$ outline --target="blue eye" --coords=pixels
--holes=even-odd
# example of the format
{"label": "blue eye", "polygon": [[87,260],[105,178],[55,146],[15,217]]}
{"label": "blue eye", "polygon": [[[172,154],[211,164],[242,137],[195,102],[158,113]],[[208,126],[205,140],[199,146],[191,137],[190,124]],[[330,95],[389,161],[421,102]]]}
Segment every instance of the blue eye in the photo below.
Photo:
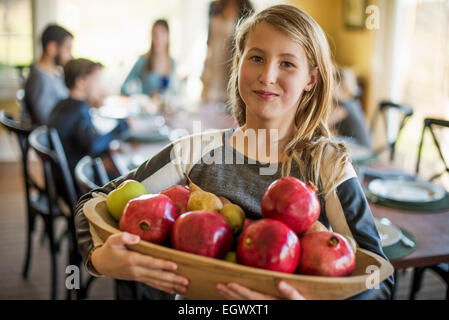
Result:
{"label": "blue eye", "polygon": [[263,60],[263,58],[259,56],[251,56],[250,59],[251,61],[258,62],[262,62]]}

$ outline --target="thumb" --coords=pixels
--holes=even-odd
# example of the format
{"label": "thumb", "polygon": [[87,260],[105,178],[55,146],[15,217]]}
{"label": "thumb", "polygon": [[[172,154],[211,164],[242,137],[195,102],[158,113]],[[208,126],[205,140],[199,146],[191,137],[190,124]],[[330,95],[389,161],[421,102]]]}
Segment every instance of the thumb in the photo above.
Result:
{"label": "thumb", "polygon": [[132,234],[127,232],[123,232],[123,233],[116,234],[109,237],[108,241],[109,243],[112,247],[121,248],[125,248],[125,245],[129,245],[136,244],[140,241],[140,237],[137,235]]}

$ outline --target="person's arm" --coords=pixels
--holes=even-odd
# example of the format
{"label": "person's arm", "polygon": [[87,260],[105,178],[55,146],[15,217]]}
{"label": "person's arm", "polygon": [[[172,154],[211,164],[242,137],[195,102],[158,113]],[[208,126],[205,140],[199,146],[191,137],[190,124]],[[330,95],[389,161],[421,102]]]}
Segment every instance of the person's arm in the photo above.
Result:
{"label": "person's arm", "polygon": [[121,87],[121,94],[128,96],[137,92],[132,92],[128,87],[130,84],[139,82],[140,80],[139,76],[146,63],[146,60],[142,55],[136,62],[127,76],[124,82]]}
{"label": "person's arm", "polygon": [[[344,235],[348,235],[353,237],[359,247],[375,253],[388,260],[382,249],[380,237],[368,202],[365,196],[362,188],[350,163],[348,163],[343,178],[336,184],[335,188],[328,193],[325,198],[325,208],[326,214],[333,231]],[[349,299],[390,299],[394,284],[394,278],[391,276],[379,284],[379,288],[368,289],[362,293]]]}
{"label": "person's arm", "polygon": [[97,156],[103,153],[108,150],[110,142],[118,137],[122,133],[129,127],[125,121],[120,121],[116,127],[113,130],[106,134],[100,134],[95,127],[93,123],[90,115],[88,106],[83,106],[81,110],[81,117],[74,129],[72,135],[73,138],[80,146],[86,153],[93,157]]}
{"label": "person's arm", "polygon": [[26,102],[28,105],[32,114],[33,120],[40,124],[46,124],[49,115],[53,106],[49,106],[49,102],[53,101],[52,99],[48,100],[47,97],[45,84],[44,86],[43,82],[44,80],[35,73],[30,76],[27,82],[26,87]]}

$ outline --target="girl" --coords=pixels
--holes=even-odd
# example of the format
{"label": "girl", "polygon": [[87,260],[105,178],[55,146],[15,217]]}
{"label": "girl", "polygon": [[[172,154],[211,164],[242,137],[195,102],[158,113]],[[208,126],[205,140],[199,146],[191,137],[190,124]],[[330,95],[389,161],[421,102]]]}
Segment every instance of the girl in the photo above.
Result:
{"label": "girl", "polygon": [[169,54],[169,27],[167,21],[160,19],[155,22],[152,27],[152,37],[150,50],[144,55],[140,56],[122,85],[121,92],[123,95],[142,94],[153,95],[162,93],[169,89],[174,90],[175,82],[175,63]]}
{"label": "girl", "polygon": [[[284,175],[291,175],[306,181],[313,181],[318,188],[322,211],[319,220],[334,231],[352,236],[360,247],[384,256],[380,244],[380,239],[368,204],[352,167],[344,144],[334,142],[326,125],[333,83],[332,66],[329,49],[324,33],[315,21],[303,11],[287,4],[266,9],[242,23],[237,29],[232,75],[230,83],[234,115],[240,127],[236,128],[193,135],[174,142],[166,147],[157,155],[130,174],[115,181],[115,185],[128,178],[137,179],[145,185],[150,193],[156,193],[172,185],[185,183],[183,172],[187,173],[193,181],[203,189],[225,197],[243,208],[247,217],[251,219],[261,219],[260,202],[264,192],[273,181]],[[138,237],[127,234],[113,235],[103,244],[94,245],[82,208],[83,203],[92,197],[89,193],[81,199],[77,211],[77,222],[80,247],[89,271],[120,279],[135,280],[169,293],[182,293],[188,285],[188,279],[175,275],[177,264],[145,256],[126,250],[125,244],[133,244],[139,241]],[[232,299],[259,299],[274,298],[241,286],[237,283],[217,284],[217,289],[224,297]],[[390,278],[380,285],[379,289],[369,289],[356,298],[387,299],[390,295],[394,279]],[[286,283],[279,282],[279,291],[287,299],[307,299]],[[113,189],[112,183],[97,191],[109,192]]]}

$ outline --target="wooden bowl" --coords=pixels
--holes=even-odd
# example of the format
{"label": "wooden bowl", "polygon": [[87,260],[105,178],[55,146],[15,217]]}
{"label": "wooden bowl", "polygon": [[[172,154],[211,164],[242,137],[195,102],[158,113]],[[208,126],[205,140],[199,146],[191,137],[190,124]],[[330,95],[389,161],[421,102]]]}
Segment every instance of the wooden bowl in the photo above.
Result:
{"label": "wooden bowl", "polygon": [[[358,249],[356,255],[356,268],[350,277],[332,277],[310,276],[277,272],[245,266],[225,261],[184,252],[151,243],[141,240],[138,244],[127,247],[137,252],[177,263],[178,267],[176,273],[190,279],[188,290],[182,295],[191,299],[209,299],[220,300],[224,298],[217,292],[216,283],[223,283],[236,282],[251,289],[281,298],[282,296],[276,287],[280,280],[284,280],[295,288],[308,299],[345,299],[367,290],[367,285],[373,286],[383,281],[393,273],[394,269],[390,263],[378,255],[363,249]],[[106,240],[109,236],[120,232],[117,222],[109,215],[104,198],[93,198],[84,204],[84,214],[102,240]],[[379,271],[372,273],[374,269]]]}

